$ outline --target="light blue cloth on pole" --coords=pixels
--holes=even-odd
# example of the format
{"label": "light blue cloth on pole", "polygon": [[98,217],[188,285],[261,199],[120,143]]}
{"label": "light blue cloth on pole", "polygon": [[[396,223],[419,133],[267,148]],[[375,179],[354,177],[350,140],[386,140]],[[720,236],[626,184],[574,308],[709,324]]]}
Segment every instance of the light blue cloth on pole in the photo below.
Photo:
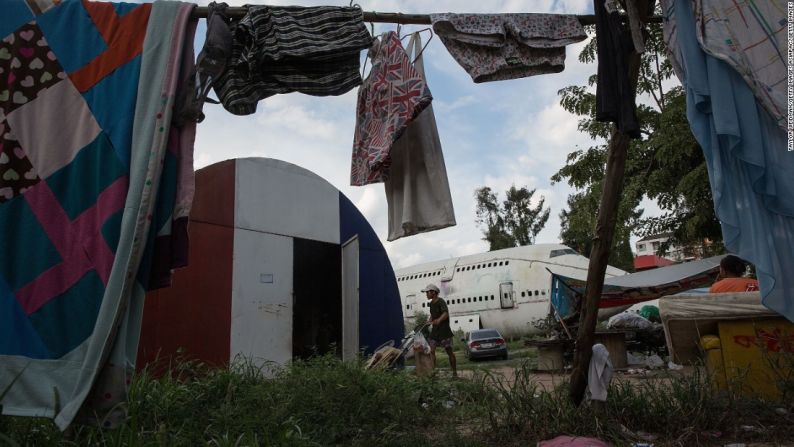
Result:
{"label": "light blue cloth on pole", "polygon": [[667,20],[674,20],[675,33],[670,44],[681,70],[680,76],[687,96],[687,114],[692,132],[703,150],[707,163],[716,214],[721,223],[726,249],[755,264],[759,280],[763,305],[794,322],[794,152],[787,151],[785,133],[756,101],[752,91],[740,75],[727,64],[704,52],[697,41],[691,0],[663,0],[664,13]]}

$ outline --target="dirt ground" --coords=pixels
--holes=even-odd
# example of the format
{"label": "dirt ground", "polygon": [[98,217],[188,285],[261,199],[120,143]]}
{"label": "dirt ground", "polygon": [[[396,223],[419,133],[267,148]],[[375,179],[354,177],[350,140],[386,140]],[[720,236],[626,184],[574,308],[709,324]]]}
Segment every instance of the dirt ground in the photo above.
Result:
{"label": "dirt ground", "polygon": [[[644,369],[640,366],[633,367],[616,370],[612,380],[618,381],[641,382],[649,380],[669,380],[674,377],[691,373],[693,369],[688,367],[681,370],[674,371],[666,369],[650,370]],[[553,372],[535,371],[532,378],[547,391],[553,390],[558,385],[568,380],[569,376],[569,371],[561,372]],[[492,375],[499,378],[499,380],[511,385],[514,383],[516,366],[498,366],[488,370]],[[473,370],[461,370],[458,375],[463,378],[471,378],[478,372]],[[449,374],[449,371],[445,371],[444,374]]]}

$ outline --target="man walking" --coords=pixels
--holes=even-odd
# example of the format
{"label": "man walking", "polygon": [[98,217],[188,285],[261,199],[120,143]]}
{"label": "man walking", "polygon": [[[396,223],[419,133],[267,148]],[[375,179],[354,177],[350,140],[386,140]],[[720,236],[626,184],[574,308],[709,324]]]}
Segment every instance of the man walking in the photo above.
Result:
{"label": "man walking", "polygon": [[443,346],[449,358],[450,364],[452,371],[453,377],[457,377],[456,362],[456,358],[452,348],[453,334],[450,327],[448,306],[444,299],[439,297],[439,289],[435,284],[430,284],[421,291],[425,292],[428,300],[430,300],[430,323],[432,327],[428,340],[431,347],[431,353],[434,365],[436,361],[435,351],[437,346]]}

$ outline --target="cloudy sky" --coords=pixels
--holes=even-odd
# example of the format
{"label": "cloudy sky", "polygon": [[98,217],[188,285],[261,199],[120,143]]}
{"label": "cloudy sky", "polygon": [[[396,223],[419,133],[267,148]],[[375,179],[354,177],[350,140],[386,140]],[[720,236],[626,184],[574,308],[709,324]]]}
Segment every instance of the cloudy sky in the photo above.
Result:
{"label": "cloudy sky", "polygon": [[[577,131],[577,119],[559,107],[557,90],[569,85],[583,85],[596,67],[579,63],[576,58],[585,42],[567,47],[566,67],[563,72],[515,80],[476,84],[448,53],[439,39],[434,37],[423,54],[425,66],[442,144],[458,226],[388,242],[386,201],[382,183],[354,188],[349,183],[357,88],[342,96],[318,98],[296,93],[271,97],[261,102],[255,114],[243,117],[230,114],[219,105],[205,104],[206,119],[199,125],[195,149],[195,165],[197,169],[226,159],[240,157],[269,157],[294,163],[320,175],[347,195],[367,218],[382,240],[395,269],[423,262],[487,251],[488,247],[475,223],[474,189],[486,185],[503,195],[509,186],[536,188],[551,210],[551,218],[537,238],[537,243],[558,243],[560,230],[559,214],[571,189],[567,184],[551,185],[550,176],[564,165],[567,153],[594,144],[587,136]],[[359,4],[367,11],[415,13],[446,12],[534,12],[592,14],[592,0],[450,1],[393,0],[373,2],[360,0]],[[347,2],[288,1],[269,0],[267,4],[343,4]],[[375,24],[375,33],[397,29],[394,24]],[[197,34],[197,52],[203,40],[203,20]],[[402,35],[425,27],[402,26]],[[646,210],[656,208],[647,204]]]}

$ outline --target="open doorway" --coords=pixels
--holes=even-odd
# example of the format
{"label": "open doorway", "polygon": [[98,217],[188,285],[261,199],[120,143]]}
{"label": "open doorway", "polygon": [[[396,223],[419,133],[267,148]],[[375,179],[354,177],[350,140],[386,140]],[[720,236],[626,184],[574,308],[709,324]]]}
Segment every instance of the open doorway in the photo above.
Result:
{"label": "open doorway", "polygon": [[323,355],[328,353],[341,354],[342,320],[341,275],[341,246],[334,244],[304,239],[294,238],[293,315],[293,358],[306,359],[314,355]]}

